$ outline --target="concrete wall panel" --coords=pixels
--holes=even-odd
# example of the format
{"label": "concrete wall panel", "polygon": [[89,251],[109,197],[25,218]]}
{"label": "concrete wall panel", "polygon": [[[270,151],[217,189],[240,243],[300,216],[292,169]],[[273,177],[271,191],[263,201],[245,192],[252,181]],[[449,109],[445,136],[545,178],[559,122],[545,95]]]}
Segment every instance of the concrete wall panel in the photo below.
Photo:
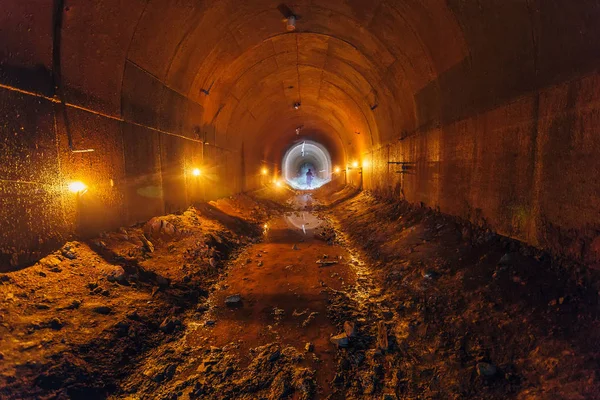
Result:
{"label": "concrete wall panel", "polygon": [[129,44],[133,35],[136,23],[146,3],[141,0],[128,1],[124,0],[85,1],[65,0],[60,41],[60,65],[63,89],[66,101],[115,116],[120,115],[121,90],[125,61]]}
{"label": "concrete wall panel", "polygon": [[[87,238],[101,231],[118,228],[126,221],[126,211],[124,206],[126,193],[125,164],[121,126],[121,122],[81,110],[72,108],[62,110],[62,106],[57,105],[57,127],[61,160],[60,164],[63,178],[66,182],[81,181],[89,187],[84,194],[78,195],[66,192],[65,216],[68,221],[72,221],[72,231]],[[68,136],[70,134],[73,148],[69,149]],[[94,150],[90,152],[76,152],[81,150]]]}
{"label": "concrete wall panel", "polygon": [[123,141],[125,157],[125,171],[126,175],[125,184],[127,195],[127,207],[129,224],[143,221],[153,216],[164,214],[163,192],[162,183],[159,133],[149,129],[125,123],[122,127],[123,131]]}
{"label": "concrete wall panel", "polygon": [[122,115],[125,120],[133,122],[154,128],[158,128],[162,91],[165,89],[163,84],[157,79],[130,62],[126,62],[123,81],[122,96]]}

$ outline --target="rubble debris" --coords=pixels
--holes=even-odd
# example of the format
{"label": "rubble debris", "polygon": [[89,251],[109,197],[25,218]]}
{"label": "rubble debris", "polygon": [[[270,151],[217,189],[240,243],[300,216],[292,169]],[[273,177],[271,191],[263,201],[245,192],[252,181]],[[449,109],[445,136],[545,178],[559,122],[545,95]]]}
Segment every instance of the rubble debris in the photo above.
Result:
{"label": "rubble debris", "polygon": [[110,314],[112,311],[112,307],[108,306],[101,305],[97,306],[92,307],[92,311],[99,314],[106,315]]}
{"label": "rubble debris", "polygon": [[145,250],[151,253],[155,252],[155,248],[153,244],[150,240],[148,240],[144,234],[140,234],[139,238],[143,244]]}
{"label": "rubble debris", "polygon": [[328,266],[336,264],[340,263],[339,262],[338,260],[323,260],[321,259],[316,261],[316,264],[318,264],[321,266]]}
{"label": "rubble debris", "polygon": [[309,325],[316,316],[319,315],[319,312],[311,312],[308,316],[302,323],[301,325],[303,328]]}
{"label": "rubble debris", "polygon": [[237,307],[241,306],[242,299],[241,296],[242,295],[236,294],[228,296],[227,296],[225,300],[225,304],[229,307]]}
{"label": "rubble debris", "polygon": [[159,330],[167,334],[173,333],[175,330],[181,328],[182,324],[181,320],[178,319],[173,317],[166,317],[160,325]]}
{"label": "rubble debris", "polygon": [[478,362],[476,366],[477,372],[479,376],[485,377],[489,378],[495,376],[497,372],[498,372],[497,367],[492,364],[484,362]]}
{"label": "rubble debris", "polygon": [[354,322],[349,321],[345,321],[343,326],[345,334],[350,338],[355,337],[356,335],[356,327]]}
{"label": "rubble debris", "polygon": [[349,345],[349,341],[348,337],[345,332],[337,335],[330,337],[330,342],[334,344],[338,347],[343,348],[347,347]]}

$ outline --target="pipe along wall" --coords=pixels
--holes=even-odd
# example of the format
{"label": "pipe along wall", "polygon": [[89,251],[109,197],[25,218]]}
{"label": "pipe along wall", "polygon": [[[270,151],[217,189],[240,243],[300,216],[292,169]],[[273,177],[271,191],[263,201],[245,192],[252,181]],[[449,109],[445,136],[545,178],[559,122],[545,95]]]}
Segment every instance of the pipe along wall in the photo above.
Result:
{"label": "pipe along wall", "polygon": [[[294,32],[288,32],[275,3],[258,0],[241,2],[203,1],[33,1],[5,0],[0,18],[0,158],[0,260],[2,270],[25,265],[74,234],[86,236],[184,208],[194,202],[254,189],[261,184],[261,166],[279,172],[284,153],[295,140],[311,140],[325,145],[334,165],[361,164],[363,188],[441,210],[542,248],[594,265],[600,263],[600,141],[598,137],[600,102],[600,23],[600,4],[592,0],[574,2],[527,0],[506,2],[382,0],[378,1],[339,0],[328,2],[296,1],[293,8],[298,15]],[[65,189],[73,179],[87,183],[87,193],[74,194]]]}

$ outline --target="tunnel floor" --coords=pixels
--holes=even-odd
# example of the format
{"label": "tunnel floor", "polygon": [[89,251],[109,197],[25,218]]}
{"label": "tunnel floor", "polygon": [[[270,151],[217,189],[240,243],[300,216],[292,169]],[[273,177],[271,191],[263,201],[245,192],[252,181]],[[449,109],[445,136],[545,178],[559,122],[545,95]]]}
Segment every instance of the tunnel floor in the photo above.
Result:
{"label": "tunnel floor", "polygon": [[0,397],[10,399],[32,398],[349,399],[385,398],[460,399],[467,398],[588,399],[599,398],[598,364],[600,331],[597,315],[598,294],[591,283],[598,277],[579,266],[565,265],[536,250],[421,207],[387,201],[354,190],[327,185],[310,193],[273,188],[199,205],[181,214],[154,218],[147,223],[110,232],[87,242],[72,242],[29,268],[0,275]]}

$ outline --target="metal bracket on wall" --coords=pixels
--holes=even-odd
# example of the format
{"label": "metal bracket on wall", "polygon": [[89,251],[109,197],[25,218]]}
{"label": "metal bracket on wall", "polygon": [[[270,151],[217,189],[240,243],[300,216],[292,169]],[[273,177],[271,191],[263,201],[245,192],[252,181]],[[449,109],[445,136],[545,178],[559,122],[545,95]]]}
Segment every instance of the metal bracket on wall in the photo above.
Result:
{"label": "metal bracket on wall", "polygon": [[414,163],[412,162],[388,161],[388,164],[396,165],[400,165],[401,166],[401,170],[397,171],[394,172],[398,173],[411,173],[411,170],[415,169],[414,168]]}

